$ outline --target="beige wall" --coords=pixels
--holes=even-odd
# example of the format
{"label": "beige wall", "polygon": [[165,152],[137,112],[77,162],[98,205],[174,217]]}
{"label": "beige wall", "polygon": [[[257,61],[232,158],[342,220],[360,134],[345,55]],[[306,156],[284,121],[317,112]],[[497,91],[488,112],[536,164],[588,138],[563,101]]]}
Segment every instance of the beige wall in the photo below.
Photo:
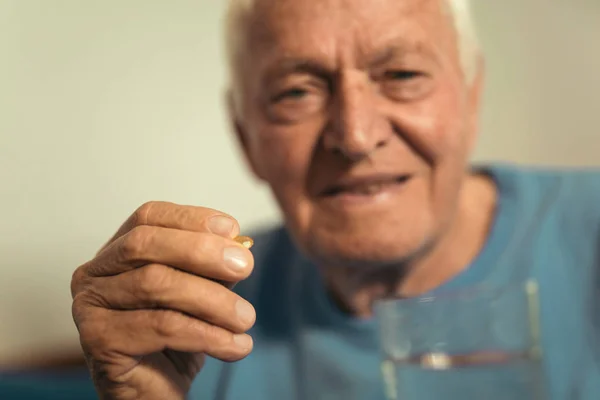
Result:
{"label": "beige wall", "polygon": [[488,79],[480,143],[477,153],[477,159],[511,160],[532,163],[570,165],[600,165],[600,79],[600,0],[473,0],[487,57]]}
{"label": "beige wall", "polygon": [[[182,0],[160,1],[138,0],[0,0],[0,360],[26,352],[75,342],[76,334],[70,319],[70,271],[86,260],[136,206],[147,200],[158,199],[216,207],[236,215],[245,227],[275,220],[277,215],[265,189],[258,189],[244,170],[230,139],[222,109],[223,73],[218,20],[225,2],[214,0]],[[600,3],[596,0],[478,0],[476,7],[488,56],[489,75],[478,158],[565,164],[599,164],[600,86]]]}

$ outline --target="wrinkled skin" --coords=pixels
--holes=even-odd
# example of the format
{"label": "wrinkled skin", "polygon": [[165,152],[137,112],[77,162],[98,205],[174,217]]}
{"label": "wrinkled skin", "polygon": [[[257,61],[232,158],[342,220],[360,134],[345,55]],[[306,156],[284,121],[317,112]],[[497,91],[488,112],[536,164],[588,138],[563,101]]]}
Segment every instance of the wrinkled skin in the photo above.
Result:
{"label": "wrinkled skin", "polygon": [[245,333],[255,322],[255,311],[249,303],[230,290],[232,284],[248,277],[253,267],[253,257],[249,250],[232,239],[239,233],[239,225],[233,218],[215,210],[160,202],[150,202],[137,209],[95,257],[74,272],[71,288],[73,299],[73,314],[90,371],[101,399],[184,399],[196,374],[200,371],[206,354],[225,361],[237,361],[252,351],[252,339]]}
{"label": "wrinkled skin", "polygon": [[[288,225],[298,245],[336,281],[336,269],[344,280],[352,273],[358,282],[369,280],[367,275],[385,267],[418,264],[424,256],[436,255],[428,261],[455,259],[455,263],[440,271],[439,266],[421,269],[420,290],[430,288],[465,266],[478,249],[489,223],[495,188],[483,178],[469,175],[466,169],[477,131],[481,74],[468,83],[462,69],[453,20],[443,2],[436,0],[384,0],[258,1],[254,11],[241,20],[249,27],[249,34],[240,47],[237,87],[232,92],[232,114],[249,163],[257,176],[268,183],[283,210]],[[354,202],[347,202],[322,196],[323,190],[347,179],[373,174],[411,177],[399,190]],[[465,208],[476,197],[481,198],[481,213],[475,215]],[[459,236],[463,239],[459,255],[454,244]]]}
{"label": "wrinkled skin", "polygon": [[[288,226],[299,247],[320,266],[341,306],[359,316],[368,314],[374,292],[364,289],[383,281],[398,285],[404,293],[417,292],[436,285],[464,267],[479,249],[489,223],[495,191],[490,181],[466,173],[468,157],[475,139],[481,76],[468,83],[460,66],[456,33],[441,0],[258,0],[239,22],[245,36],[237,60],[236,83],[230,94],[231,119],[253,172],[270,186],[283,211]],[[252,253],[231,239],[240,232],[236,220],[215,210],[164,203],[149,203],[140,207],[93,259],[76,269],[72,279],[73,314],[90,369],[101,399],[184,399],[196,374],[201,370],[205,355],[228,361],[240,360],[252,350],[252,339],[245,333],[256,320],[252,306],[230,290],[233,284],[248,277],[253,267]],[[380,271],[392,271],[394,279],[381,275]]]}

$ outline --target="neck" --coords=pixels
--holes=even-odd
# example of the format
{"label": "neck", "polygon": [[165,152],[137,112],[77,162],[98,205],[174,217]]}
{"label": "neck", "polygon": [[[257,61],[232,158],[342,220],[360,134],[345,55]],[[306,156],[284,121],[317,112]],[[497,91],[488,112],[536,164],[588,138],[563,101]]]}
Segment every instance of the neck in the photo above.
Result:
{"label": "neck", "polygon": [[420,256],[413,259],[410,264],[368,272],[344,267],[328,269],[325,278],[334,300],[343,311],[361,318],[369,318],[372,314],[373,303],[378,299],[387,296],[413,297],[431,291],[456,276],[469,266],[481,251],[486,242],[493,219],[496,203],[496,187],[489,177],[477,175],[472,175],[467,178],[461,191],[457,213],[451,224],[435,243]]}

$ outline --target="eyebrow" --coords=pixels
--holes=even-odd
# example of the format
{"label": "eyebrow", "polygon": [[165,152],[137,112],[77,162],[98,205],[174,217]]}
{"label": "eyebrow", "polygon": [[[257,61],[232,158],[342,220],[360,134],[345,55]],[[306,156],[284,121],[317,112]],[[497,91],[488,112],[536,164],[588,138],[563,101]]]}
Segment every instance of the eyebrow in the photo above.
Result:
{"label": "eyebrow", "polygon": [[[323,78],[327,78],[335,73],[334,68],[314,59],[306,58],[283,57],[266,69],[265,79],[275,79],[292,74],[307,74]],[[421,42],[414,42],[410,43],[398,38],[397,40],[403,42],[393,44],[375,52],[373,56],[371,56],[366,64],[359,66],[362,68],[374,68],[385,64],[396,58],[401,58],[407,55],[415,53],[424,55],[432,60],[439,65],[439,58],[434,51],[427,49],[426,45]]]}
{"label": "eyebrow", "polygon": [[321,77],[326,77],[332,74],[332,68],[327,66],[322,63],[310,58],[283,58],[267,69],[266,76],[270,78],[276,78],[295,73],[304,73]]}
{"label": "eyebrow", "polygon": [[378,51],[372,56],[367,64],[368,67],[375,67],[383,65],[396,58],[400,58],[404,57],[408,54],[418,54],[423,55],[435,62],[437,64],[439,64],[439,57],[435,52],[427,48],[425,44],[421,42],[413,42],[411,43],[401,39],[401,43],[396,43],[386,47]]}

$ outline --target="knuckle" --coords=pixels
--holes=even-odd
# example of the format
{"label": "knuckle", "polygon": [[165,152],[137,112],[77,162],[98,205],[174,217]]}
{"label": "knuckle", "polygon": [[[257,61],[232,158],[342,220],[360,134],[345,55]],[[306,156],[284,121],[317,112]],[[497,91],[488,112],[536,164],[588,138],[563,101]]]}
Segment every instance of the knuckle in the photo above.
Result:
{"label": "knuckle", "polygon": [[195,233],[187,246],[189,250],[185,252],[189,258],[188,261],[194,264],[201,264],[207,261],[208,258],[213,254],[218,251],[218,248],[213,240],[210,234],[200,233]]}
{"label": "knuckle", "polygon": [[[218,307],[222,305],[230,304],[234,303],[237,295],[222,285],[218,283],[209,281],[209,284],[200,286],[195,290],[198,294],[197,298],[201,302],[208,306]],[[217,312],[217,309],[213,310]]]}
{"label": "knuckle", "polygon": [[146,299],[146,300],[157,297],[165,288],[169,287],[172,280],[172,276],[173,270],[160,264],[150,264],[137,270],[134,276],[135,281],[133,285],[136,297],[142,299]]}
{"label": "knuckle", "polygon": [[209,348],[220,347],[225,346],[232,341],[232,334],[224,329],[214,325],[208,324],[203,324],[199,327],[201,336],[202,336],[206,347]]}
{"label": "knuckle", "polygon": [[93,306],[107,309],[112,308],[112,302],[108,299],[115,296],[111,296],[105,292],[106,288],[101,286],[99,287],[93,284],[89,284],[86,289],[82,293],[82,295],[85,295],[87,303]]}
{"label": "knuckle", "polygon": [[77,294],[81,291],[85,284],[88,278],[88,274],[86,272],[86,264],[85,264],[75,269],[72,275],[70,287],[71,287],[71,291],[72,299],[74,299]]}
{"label": "knuckle", "polygon": [[82,322],[79,326],[79,333],[81,341],[85,343],[88,346],[96,342],[99,336],[103,336],[97,334],[96,324],[89,320]]}
{"label": "knuckle", "polygon": [[72,307],[72,316],[77,326],[79,326],[79,323],[83,321],[86,313],[86,309],[90,306],[83,299],[82,295],[78,294],[73,298]]}
{"label": "knuckle", "polygon": [[123,236],[119,248],[120,256],[125,260],[135,260],[142,257],[152,236],[153,228],[145,225],[137,226]]}
{"label": "knuckle", "polygon": [[94,290],[87,290],[82,292],[81,292],[74,297],[71,308],[73,318],[77,326],[81,323],[96,318],[94,311],[96,309],[105,307],[103,299],[97,299]]}
{"label": "knuckle", "polygon": [[87,318],[78,325],[80,340],[86,352],[93,354],[110,349],[111,343],[111,334],[105,330],[106,322],[96,316],[91,318]]}
{"label": "knuckle", "polygon": [[185,316],[175,311],[167,310],[161,310],[154,313],[154,319],[153,323],[155,332],[160,336],[165,337],[172,337],[179,336],[180,333],[188,329],[190,324]]}
{"label": "knuckle", "polygon": [[148,201],[136,209],[132,216],[133,222],[135,226],[144,225],[148,223],[150,213],[152,209],[159,205],[160,202],[154,201]]}

